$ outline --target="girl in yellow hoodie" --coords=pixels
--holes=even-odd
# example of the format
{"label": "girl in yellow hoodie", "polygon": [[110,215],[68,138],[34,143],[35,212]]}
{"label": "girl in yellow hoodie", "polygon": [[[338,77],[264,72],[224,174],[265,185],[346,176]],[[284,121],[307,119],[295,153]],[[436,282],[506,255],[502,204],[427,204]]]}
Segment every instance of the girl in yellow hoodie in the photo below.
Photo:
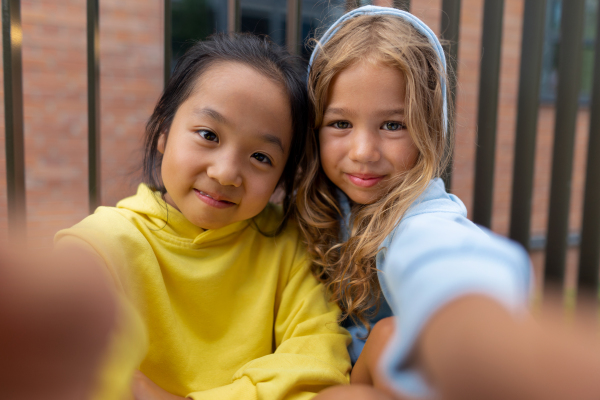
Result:
{"label": "girl in yellow hoodie", "polygon": [[[283,50],[263,38],[247,35],[218,35],[191,48],[179,62],[148,123],[145,141],[144,179],[135,196],[120,201],[116,207],[101,207],[80,223],[55,235],[57,249],[84,248],[106,272],[118,292],[118,317],[100,372],[94,399],[117,399],[130,397],[130,384],[135,371],[133,390],[136,399],[285,399],[308,399],[327,386],[346,382],[350,365],[346,348],[350,335],[336,324],[340,309],[328,301],[323,288],[311,274],[310,263],[295,224],[286,222],[292,212],[291,189],[302,154],[308,119],[303,67]],[[271,206],[268,201],[277,187],[283,190],[283,207]]]}

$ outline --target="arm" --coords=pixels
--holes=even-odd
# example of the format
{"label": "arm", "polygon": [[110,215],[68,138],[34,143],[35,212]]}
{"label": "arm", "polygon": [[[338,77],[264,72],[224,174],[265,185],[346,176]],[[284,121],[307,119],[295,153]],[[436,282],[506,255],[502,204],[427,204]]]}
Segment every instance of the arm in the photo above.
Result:
{"label": "arm", "polygon": [[193,399],[231,399],[280,398],[309,399],[325,387],[348,382],[347,374],[350,368],[349,358],[346,347],[350,340],[349,334],[337,324],[339,309],[333,304],[327,302],[324,289],[312,275],[307,261],[303,256],[293,270],[279,301],[274,328],[274,353],[251,361],[238,370],[233,376],[231,384],[213,389],[187,394]]}
{"label": "arm", "polygon": [[600,373],[600,343],[597,336],[597,330],[587,332],[551,320],[535,321],[531,318],[515,318],[503,306],[487,297],[479,296],[465,296],[449,304],[433,317],[424,329],[416,349],[416,358],[422,364],[424,373],[445,399],[516,399],[538,399],[556,400],[569,398],[583,400],[600,398],[598,380]]}
{"label": "arm", "polygon": [[388,317],[379,321],[373,326],[363,349],[357,361],[352,370],[350,383],[355,384],[361,384],[370,385],[387,390],[387,386],[383,380],[381,375],[378,370],[379,362],[382,355],[390,339],[394,333],[394,317]]}
{"label": "arm", "polygon": [[401,222],[390,244],[379,276],[390,293],[389,302],[397,316],[396,333],[382,358],[381,367],[394,390],[407,396],[422,397],[432,396],[432,385],[424,374],[425,370],[420,359],[415,360],[415,348],[422,337],[424,329],[434,316],[441,312],[445,306],[462,297],[469,295],[480,295],[500,304],[515,318],[526,313],[530,287],[529,279],[530,267],[528,255],[520,246],[475,226],[458,213],[430,213],[415,216]]}
{"label": "arm", "polygon": [[0,363],[0,397],[14,399],[36,398],[53,399],[63,399],[88,398],[94,388],[97,366],[107,345],[110,332],[115,323],[116,313],[115,299],[109,285],[95,264],[95,260],[84,252],[72,251],[67,254],[47,254],[36,256],[24,248],[17,251],[13,248],[12,253],[0,248]]}

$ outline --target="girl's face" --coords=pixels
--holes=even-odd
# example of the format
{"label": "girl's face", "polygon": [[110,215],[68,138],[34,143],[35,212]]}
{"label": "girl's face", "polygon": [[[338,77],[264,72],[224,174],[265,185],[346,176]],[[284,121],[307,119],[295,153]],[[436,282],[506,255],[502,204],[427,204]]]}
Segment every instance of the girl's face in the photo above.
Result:
{"label": "girl's face", "polygon": [[322,124],[319,130],[320,154],[323,169],[328,178],[356,203],[363,204],[370,204],[380,199],[387,191],[387,185],[391,177],[402,173],[412,168],[417,160],[418,151],[405,125],[405,77],[399,70],[380,63],[364,61],[350,66],[336,75],[330,85]]}
{"label": "girl's face", "polygon": [[192,223],[204,229],[215,229],[256,216],[267,204],[281,176],[289,153],[292,136],[291,112],[288,99],[282,87],[250,67],[237,63],[228,62],[214,65],[204,72],[196,83],[193,94],[177,109],[168,134],[159,136],[158,149],[163,154],[162,167],[162,179],[166,190],[165,201],[180,211]]}

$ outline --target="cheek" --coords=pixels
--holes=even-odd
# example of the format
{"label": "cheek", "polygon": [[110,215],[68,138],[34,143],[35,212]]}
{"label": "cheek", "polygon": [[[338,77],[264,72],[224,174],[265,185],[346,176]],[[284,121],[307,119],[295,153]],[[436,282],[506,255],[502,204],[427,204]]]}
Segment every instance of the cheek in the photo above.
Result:
{"label": "cheek", "polygon": [[256,204],[262,204],[266,205],[273,194],[282,175],[282,171],[272,174],[267,177],[261,176],[257,176],[253,178],[253,182],[249,186],[252,191],[252,198],[254,198]]}
{"label": "cheek", "polygon": [[390,160],[394,160],[395,168],[397,170],[405,171],[412,168],[415,164],[418,157],[418,149],[411,140],[411,143],[405,143],[399,146],[386,146],[386,150]]}
{"label": "cheek", "polygon": [[322,166],[326,173],[332,169],[335,165],[340,157],[342,156],[344,151],[340,145],[340,143],[330,136],[321,134],[319,137],[320,151],[319,153]]}

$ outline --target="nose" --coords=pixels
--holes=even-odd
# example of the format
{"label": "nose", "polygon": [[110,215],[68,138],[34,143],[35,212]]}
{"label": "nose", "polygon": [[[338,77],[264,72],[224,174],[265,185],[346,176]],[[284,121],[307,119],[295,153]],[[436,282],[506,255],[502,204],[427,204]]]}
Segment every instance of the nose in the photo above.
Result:
{"label": "nose", "polygon": [[378,139],[378,135],[373,133],[366,129],[359,130],[355,130],[351,138],[350,148],[348,156],[353,161],[361,163],[373,163],[379,161],[381,157],[381,153],[380,144]]}
{"label": "nose", "polygon": [[242,183],[242,169],[239,162],[239,158],[234,155],[223,155],[214,159],[207,168],[207,176],[216,181],[223,186],[230,186],[239,187]]}

